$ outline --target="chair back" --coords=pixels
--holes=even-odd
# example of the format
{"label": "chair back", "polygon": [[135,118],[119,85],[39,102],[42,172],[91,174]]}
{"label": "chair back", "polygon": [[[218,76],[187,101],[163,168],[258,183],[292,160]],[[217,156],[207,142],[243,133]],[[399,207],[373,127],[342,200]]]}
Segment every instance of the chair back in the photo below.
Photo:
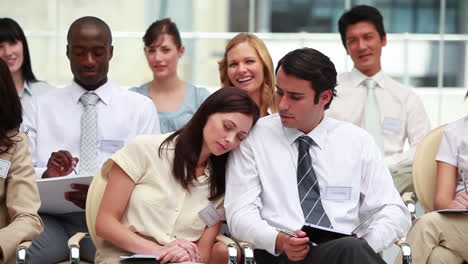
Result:
{"label": "chair back", "polygon": [[416,150],[413,162],[413,179],[416,195],[426,212],[430,212],[434,210],[434,205],[433,205],[437,171],[435,157],[438,151],[444,129],[446,125],[443,125],[434,129],[427,134],[419,144]]}
{"label": "chair back", "polygon": [[96,235],[95,224],[97,215],[103,195],[107,184],[107,180],[100,174],[97,174],[93,179],[88,190],[87,198],[86,203],[86,219],[88,228],[88,232],[96,248],[102,243],[102,239]]}

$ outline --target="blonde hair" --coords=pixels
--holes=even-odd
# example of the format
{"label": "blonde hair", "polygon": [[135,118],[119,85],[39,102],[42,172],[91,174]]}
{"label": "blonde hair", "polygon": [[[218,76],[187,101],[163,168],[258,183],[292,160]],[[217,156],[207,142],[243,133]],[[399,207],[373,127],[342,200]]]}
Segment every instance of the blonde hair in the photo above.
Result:
{"label": "blonde hair", "polygon": [[238,44],[246,42],[255,49],[263,65],[264,77],[263,84],[260,88],[260,101],[259,106],[261,114],[268,113],[268,108],[273,113],[277,113],[277,108],[275,103],[274,90],[275,90],[274,83],[274,68],[272,60],[267,48],[263,41],[253,34],[245,33],[240,33],[229,41],[226,47],[223,59],[218,62],[219,66],[220,79],[223,87],[235,86],[230,80],[227,73],[227,53]]}

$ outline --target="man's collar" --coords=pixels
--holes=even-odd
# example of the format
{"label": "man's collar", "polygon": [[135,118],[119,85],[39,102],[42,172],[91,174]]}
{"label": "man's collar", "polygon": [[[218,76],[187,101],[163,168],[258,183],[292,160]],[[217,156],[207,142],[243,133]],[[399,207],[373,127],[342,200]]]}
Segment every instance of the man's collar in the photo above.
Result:
{"label": "man's collar", "polygon": [[[112,90],[112,83],[109,79],[106,83],[99,87],[95,90],[93,92],[98,95],[100,99],[105,105],[109,104],[110,101],[112,96],[113,91]],[[74,102],[79,103],[79,100],[81,96],[85,93],[90,91],[85,89],[73,80],[72,81],[72,87],[71,91],[73,100]]]}
{"label": "man's collar", "polygon": [[351,78],[350,76],[351,82],[351,87],[357,87],[361,85],[365,80],[371,78],[377,83],[379,87],[383,88],[384,87],[384,74],[382,70],[381,70],[374,75],[370,77],[366,75],[361,72],[355,67],[351,70]]}
{"label": "man's collar", "polygon": [[[325,145],[326,141],[326,137],[329,119],[328,119],[325,114],[322,120],[313,130],[306,134],[316,143],[315,144],[321,149],[323,149]],[[296,141],[298,137],[304,135],[305,133],[297,129],[293,128],[288,128],[283,126],[284,133],[289,144],[291,145]]]}

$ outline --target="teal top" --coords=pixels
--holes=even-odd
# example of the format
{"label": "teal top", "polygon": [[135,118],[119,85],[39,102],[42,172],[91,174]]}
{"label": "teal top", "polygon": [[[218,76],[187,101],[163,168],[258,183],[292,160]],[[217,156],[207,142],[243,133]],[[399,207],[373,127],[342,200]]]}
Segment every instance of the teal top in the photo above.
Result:
{"label": "teal top", "polygon": [[[158,111],[158,115],[160,123],[160,130],[162,134],[174,131],[180,128],[186,124],[191,118],[198,108],[210,94],[208,90],[204,88],[199,88],[191,84],[187,83],[185,87],[185,94],[183,102],[176,111]],[[134,87],[129,90],[139,93],[148,97],[149,83],[146,83],[138,87]]]}

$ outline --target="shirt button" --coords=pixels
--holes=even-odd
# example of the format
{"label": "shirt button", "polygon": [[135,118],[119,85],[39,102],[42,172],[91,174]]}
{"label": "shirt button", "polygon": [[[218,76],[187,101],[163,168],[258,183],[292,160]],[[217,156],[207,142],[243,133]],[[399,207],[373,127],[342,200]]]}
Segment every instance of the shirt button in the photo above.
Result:
{"label": "shirt button", "polygon": [[175,209],[175,212],[179,212],[179,210],[177,209]]}

